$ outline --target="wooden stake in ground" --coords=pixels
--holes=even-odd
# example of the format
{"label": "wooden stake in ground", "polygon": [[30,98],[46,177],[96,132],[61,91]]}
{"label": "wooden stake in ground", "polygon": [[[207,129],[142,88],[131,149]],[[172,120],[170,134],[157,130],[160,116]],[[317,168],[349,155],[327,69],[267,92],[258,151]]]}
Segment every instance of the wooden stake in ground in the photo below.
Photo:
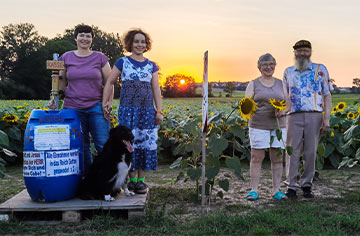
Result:
{"label": "wooden stake in ground", "polygon": [[204,55],[204,62],[203,83],[203,91],[202,112],[202,175],[201,179],[202,183],[202,189],[201,193],[202,199],[201,204],[203,210],[203,208],[205,204],[205,172],[206,152],[206,141],[208,110],[208,51],[206,51]]}

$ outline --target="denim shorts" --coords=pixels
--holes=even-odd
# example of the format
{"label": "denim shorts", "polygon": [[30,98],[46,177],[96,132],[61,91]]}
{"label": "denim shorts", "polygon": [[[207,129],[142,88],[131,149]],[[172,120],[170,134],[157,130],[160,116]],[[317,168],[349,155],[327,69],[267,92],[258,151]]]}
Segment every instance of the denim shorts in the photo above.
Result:
{"label": "denim shorts", "polygon": [[[281,128],[282,134],[282,140],[278,140],[276,136],[276,130],[270,130],[258,129],[249,127],[249,132],[250,144],[251,148],[258,149],[274,148],[278,148],[285,149],[286,139],[287,135],[286,128]],[[271,136],[275,137],[274,138],[274,139],[271,145],[270,146]]]}

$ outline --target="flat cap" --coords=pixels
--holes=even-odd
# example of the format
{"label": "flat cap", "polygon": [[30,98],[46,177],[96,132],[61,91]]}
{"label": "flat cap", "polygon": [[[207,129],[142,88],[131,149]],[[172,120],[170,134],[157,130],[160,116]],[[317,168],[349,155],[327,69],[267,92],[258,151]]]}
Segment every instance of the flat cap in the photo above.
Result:
{"label": "flat cap", "polygon": [[297,42],[296,42],[294,46],[293,47],[294,51],[295,50],[299,48],[305,48],[303,47],[307,48],[310,48],[311,50],[311,43],[309,41],[305,40],[301,40]]}

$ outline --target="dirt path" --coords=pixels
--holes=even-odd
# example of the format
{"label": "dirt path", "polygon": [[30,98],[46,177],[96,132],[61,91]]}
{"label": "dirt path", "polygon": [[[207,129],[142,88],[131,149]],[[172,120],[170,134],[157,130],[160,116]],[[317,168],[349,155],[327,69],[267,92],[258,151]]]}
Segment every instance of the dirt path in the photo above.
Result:
{"label": "dirt path", "polygon": [[[217,178],[221,179],[225,176],[230,176],[230,184],[229,191],[224,193],[224,199],[214,198],[219,188],[220,187],[216,184],[211,201],[211,210],[226,207],[239,206],[245,209],[256,208],[261,208],[279,203],[279,201],[272,199],[272,186],[271,173],[269,164],[264,164],[262,170],[262,176],[259,188],[259,199],[256,201],[247,201],[246,198],[247,194],[250,190],[249,170],[247,166],[243,168],[243,174],[245,181],[239,179],[228,169],[222,170]],[[314,182],[313,191],[315,195],[315,199],[306,199],[302,197],[302,192],[299,191],[297,201],[313,201],[320,202],[328,199],[341,198],[342,194],[360,189],[360,173],[359,168],[349,169],[344,169],[339,170],[333,169],[323,170],[319,172],[319,177]],[[190,180],[185,183],[182,180],[172,185],[172,180],[175,180],[180,170],[170,170],[168,166],[160,166],[157,171],[149,173],[146,180],[149,184],[150,188],[157,189],[157,187],[171,187],[178,189],[184,189],[195,188],[195,182]],[[185,205],[192,209],[199,207],[199,204],[190,203]],[[286,191],[286,187],[283,183],[280,189],[284,192]],[[175,207],[170,204],[170,208]]]}

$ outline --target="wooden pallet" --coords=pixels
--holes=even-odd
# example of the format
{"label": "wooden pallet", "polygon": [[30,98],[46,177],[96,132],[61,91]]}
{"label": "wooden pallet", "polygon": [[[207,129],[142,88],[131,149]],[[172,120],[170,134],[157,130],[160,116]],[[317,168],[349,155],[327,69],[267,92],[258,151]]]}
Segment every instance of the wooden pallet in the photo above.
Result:
{"label": "wooden pallet", "polygon": [[41,203],[32,201],[26,189],[0,205],[0,215],[6,215],[15,217],[21,220],[40,221],[53,221],[56,217],[55,221],[70,222],[79,222],[83,219],[96,214],[102,213],[120,216],[128,219],[137,216],[145,214],[145,205],[147,201],[148,194],[136,194],[135,196],[127,197],[122,193],[117,197],[115,201],[109,202],[98,200],[83,200],[76,198],[66,201],[51,203]]}

